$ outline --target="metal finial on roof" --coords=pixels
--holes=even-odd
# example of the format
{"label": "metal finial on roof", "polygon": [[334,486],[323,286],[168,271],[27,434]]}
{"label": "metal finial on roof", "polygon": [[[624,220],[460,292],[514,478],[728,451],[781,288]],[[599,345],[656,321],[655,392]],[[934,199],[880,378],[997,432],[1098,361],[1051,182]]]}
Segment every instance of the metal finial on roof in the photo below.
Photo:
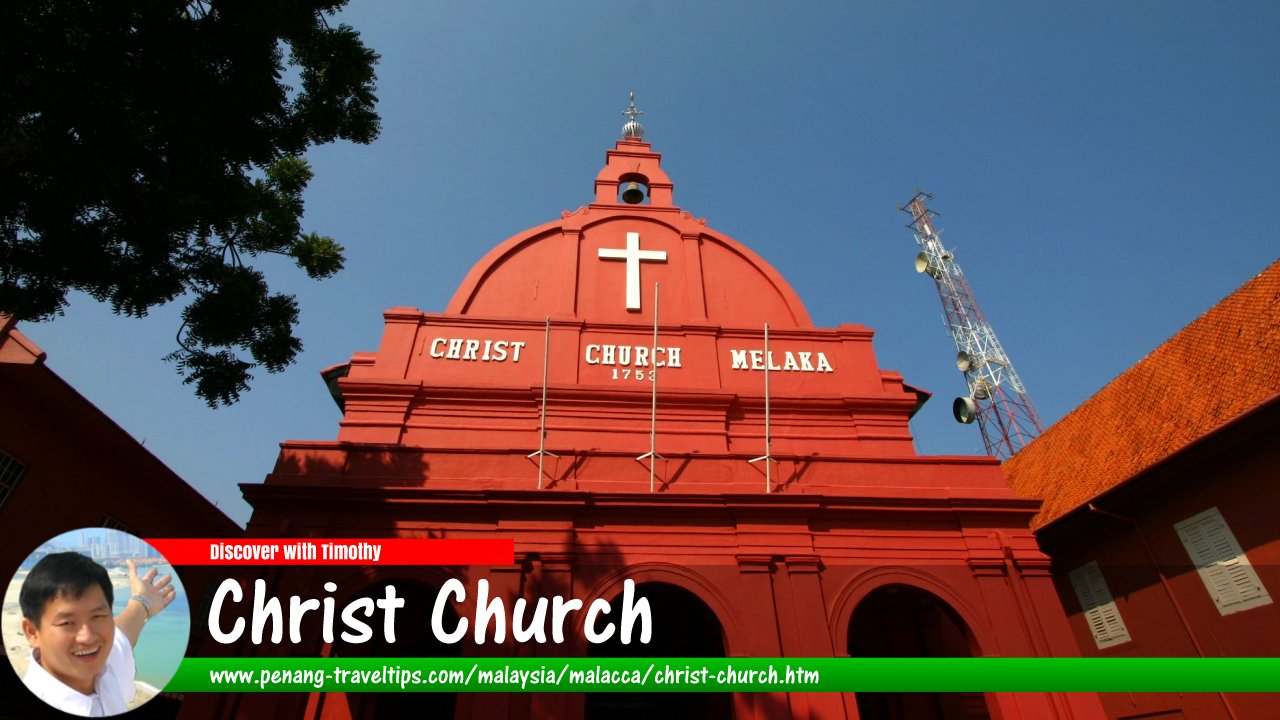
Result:
{"label": "metal finial on roof", "polygon": [[622,131],[623,140],[630,139],[643,140],[644,132],[644,128],[635,118],[644,112],[636,108],[634,91],[629,94],[629,107],[622,113],[629,119],[624,125]]}

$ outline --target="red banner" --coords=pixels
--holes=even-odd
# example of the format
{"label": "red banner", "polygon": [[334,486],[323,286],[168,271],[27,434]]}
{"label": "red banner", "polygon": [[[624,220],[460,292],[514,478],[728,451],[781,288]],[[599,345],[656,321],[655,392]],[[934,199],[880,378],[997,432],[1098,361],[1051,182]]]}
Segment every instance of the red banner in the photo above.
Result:
{"label": "red banner", "polygon": [[514,563],[514,541],[510,539],[349,539],[303,538],[222,539],[161,538],[145,540],[174,565],[508,565]]}

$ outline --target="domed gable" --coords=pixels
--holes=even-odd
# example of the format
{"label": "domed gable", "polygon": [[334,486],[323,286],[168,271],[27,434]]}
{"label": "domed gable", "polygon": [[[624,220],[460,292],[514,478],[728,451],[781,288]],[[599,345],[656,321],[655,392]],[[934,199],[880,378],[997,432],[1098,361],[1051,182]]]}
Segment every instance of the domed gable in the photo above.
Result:
{"label": "domed gable", "polygon": [[671,184],[649,144],[626,138],[608,152],[608,162],[596,179],[596,201],[552,222],[516,235],[495,248],[474,266],[448,305],[446,313],[489,317],[577,319],[594,323],[652,323],[656,283],[658,288],[661,323],[739,327],[810,328],[813,322],[795,292],[774,268],[739,242],[707,228],[706,223],[673,205]]}
{"label": "domed gable", "polygon": [[595,202],[501,243],[472,269],[443,314],[398,307],[386,313],[386,328],[379,352],[355,357],[337,386],[345,410],[339,440],[425,447],[522,450],[514,455],[524,462],[540,427],[559,455],[579,450],[636,458],[661,434],[662,452],[758,455],[768,425],[769,447],[777,453],[907,457],[914,455],[907,421],[925,396],[904,385],[900,375],[877,367],[870,328],[854,325],[816,329],[796,294],[776,270],[746,247],[715,231],[674,204],[671,183],[649,145],[631,135],[618,142],[596,180]]}

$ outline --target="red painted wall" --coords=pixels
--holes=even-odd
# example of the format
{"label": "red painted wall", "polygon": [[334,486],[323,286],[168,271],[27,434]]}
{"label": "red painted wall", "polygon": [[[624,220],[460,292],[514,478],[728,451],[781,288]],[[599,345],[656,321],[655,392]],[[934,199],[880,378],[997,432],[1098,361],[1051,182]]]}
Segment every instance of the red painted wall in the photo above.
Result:
{"label": "red painted wall", "polygon": [[[1046,551],[1052,556],[1058,590],[1070,617],[1072,630],[1085,655],[1133,657],[1162,656],[1195,657],[1275,656],[1280,653],[1280,606],[1274,603],[1226,615],[1220,614],[1174,529],[1174,524],[1216,506],[1273,599],[1280,593],[1280,526],[1276,522],[1275,468],[1280,465],[1280,448],[1274,441],[1280,425],[1280,405],[1273,403],[1131,481],[1119,491],[1098,499],[1096,506],[1132,520],[1128,522],[1082,509],[1038,533]],[[1147,717],[1144,713],[1180,711],[1188,718],[1273,718],[1275,698],[1252,694],[1146,694],[1102,695],[1110,718]],[[1133,641],[1098,650],[1066,573],[1093,559],[1098,562]]]}
{"label": "red painted wall", "polygon": [[[43,364],[45,353],[15,328],[9,318],[0,314],[0,450],[27,466],[16,488],[0,506],[0,567],[11,574],[37,546],[64,532],[86,527],[100,527],[108,517],[139,537],[236,537],[243,530]],[[6,669],[0,672],[0,716],[30,718],[51,716],[52,710],[21,687],[18,678]],[[186,590],[199,596],[210,574],[203,568],[187,568],[181,573]],[[143,715],[160,716],[174,711],[173,702],[160,699],[148,703]],[[26,645],[24,640],[6,636],[5,643]]]}
{"label": "red painted wall", "polygon": [[0,525],[4,530],[4,542],[0,543],[0,568],[14,569],[36,546],[63,532],[83,527],[99,527],[108,515],[143,537],[179,537],[202,533],[215,537],[239,536],[241,529],[134,439],[44,365],[42,351],[0,317],[0,439],[0,449],[28,466],[19,484],[0,509]]}
{"label": "red painted wall", "polygon": [[[1039,504],[1013,495],[993,458],[917,456],[908,421],[925,396],[876,363],[870,329],[857,325],[815,329],[796,293],[765,260],[674,205],[672,184],[647,143],[621,141],[596,179],[596,202],[502,242],[470,271],[444,313],[392,308],[377,353],[356,353],[340,386],[345,408],[336,441],[288,441],[266,482],[243,486],[254,513],[247,533],[258,536],[371,537],[514,537],[518,560],[514,566],[460,570],[468,587],[484,577],[509,601],[564,593],[589,602],[617,595],[625,578],[667,583],[690,593],[717,618],[728,656],[839,656],[848,654],[850,622],[861,601],[877,590],[906,584],[954,611],[975,653],[997,656],[1077,654],[1042,553],[1027,527]],[[245,695],[202,699],[207,715],[343,717],[369,712],[369,698]],[[277,595],[311,590],[328,578],[353,595],[388,579],[439,586],[450,573],[428,568],[343,571],[299,570],[270,576]],[[778,694],[734,696],[736,717],[858,717],[853,695]],[[583,696],[461,696],[456,717],[582,717]],[[1098,718],[1102,709],[1092,695],[995,694],[985,700],[994,718]],[[462,655],[586,655],[589,650],[578,627],[566,645],[462,645]],[[317,655],[336,651],[313,642],[305,647],[208,648],[210,654]],[[629,304],[627,262],[601,257],[632,243],[650,258],[638,264],[639,291]],[[618,184],[637,178],[651,188],[649,204],[618,204]],[[636,362],[636,347],[654,357],[654,282],[659,283],[658,336],[667,366]],[[546,367],[545,458],[529,457],[540,445]],[[764,454],[767,429],[775,465],[748,462]],[[653,447],[664,457],[651,466],[636,459]],[[460,617],[474,614],[468,599],[454,606]],[[657,370],[656,416],[649,372]],[[764,354],[766,321],[773,363]],[[614,365],[607,364],[605,346],[614,346]]]}

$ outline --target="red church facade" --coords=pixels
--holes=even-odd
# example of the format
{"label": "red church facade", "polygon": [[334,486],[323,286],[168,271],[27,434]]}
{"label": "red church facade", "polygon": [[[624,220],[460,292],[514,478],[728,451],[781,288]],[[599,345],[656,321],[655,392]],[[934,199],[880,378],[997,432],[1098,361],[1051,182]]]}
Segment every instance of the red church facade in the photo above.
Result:
{"label": "red church facade", "polygon": [[[471,588],[483,577],[506,603],[556,595],[613,600],[632,579],[654,607],[654,642],[647,646],[590,645],[579,624],[564,642],[441,646],[423,630],[385,648],[263,645],[238,651],[297,656],[385,655],[841,657],[846,656],[1071,656],[1078,652],[1043,555],[1028,527],[1040,504],[1012,493],[994,458],[916,455],[907,422],[928,396],[876,362],[869,327],[816,328],[786,279],[751,250],[677,207],[659,157],[632,123],[595,180],[595,201],[499,244],[472,269],[443,314],[398,307],[387,312],[381,346],[325,373],[345,411],[335,441],[287,441],[266,482],[242,486],[254,510],[249,537],[514,537],[517,560],[511,567],[298,569],[267,574],[277,595],[313,593],[325,579],[338,583],[338,601],[393,581],[403,594],[431,597],[452,576]],[[846,695],[799,693],[646,696],[561,694],[425,696],[420,694],[203,696],[191,712],[229,717],[374,718],[427,706],[458,718],[553,718],[667,716],[761,718],[1102,718],[1097,696],[1085,694]],[[472,596],[452,607],[459,617],[475,617]]]}

